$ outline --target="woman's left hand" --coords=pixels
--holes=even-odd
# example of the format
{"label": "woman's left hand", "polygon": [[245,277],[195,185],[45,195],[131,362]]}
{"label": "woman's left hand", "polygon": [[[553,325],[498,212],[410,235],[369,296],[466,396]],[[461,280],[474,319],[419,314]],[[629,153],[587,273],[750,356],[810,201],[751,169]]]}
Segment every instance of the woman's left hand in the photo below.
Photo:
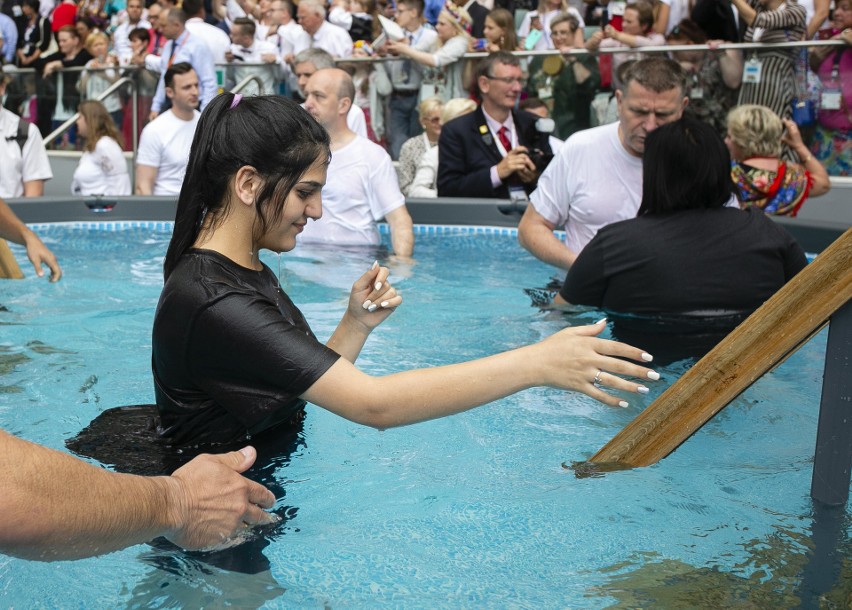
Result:
{"label": "woman's left hand", "polygon": [[350,295],[348,310],[350,316],[371,330],[383,322],[402,302],[402,297],[391,284],[388,280],[389,268],[379,266],[376,261],[372,267],[357,280],[353,285]]}

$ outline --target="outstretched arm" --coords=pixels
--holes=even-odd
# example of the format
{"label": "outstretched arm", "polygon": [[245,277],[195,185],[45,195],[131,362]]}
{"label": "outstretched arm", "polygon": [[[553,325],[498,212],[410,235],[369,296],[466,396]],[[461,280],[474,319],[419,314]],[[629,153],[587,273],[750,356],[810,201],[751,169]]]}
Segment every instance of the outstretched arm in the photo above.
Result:
{"label": "outstretched arm", "polygon": [[3,492],[0,496],[0,552],[24,558],[46,561],[78,558],[106,553],[163,536],[186,549],[199,549],[221,544],[246,527],[269,522],[274,518],[261,509],[273,506],[274,496],[265,487],[239,476],[254,463],[256,452],[250,447],[229,454],[199,456],[168,477],[143,477],[115,473],[92,466],[69,455],[30,443],[0,431],[0,468]]}
{"label": "outstretched arm", "polygon": [[43,243],[14,213],[4,201],[0,198],[0,237],[26,247],[27,255],[39,277],[44,275],[43,265],[47,265],[50,270],[50,282],[56,282],[62,277],[62,271],[54,255]]}
{"label": "outstretched arm", "polygon": [[651,357],[640,350],[617,342],[602,340],[594,337],[606,327],[601,320],[597,325],[566,329],[538,343],[485,358],[454,365],[408,371],[380,377],[372,377],[360,371],[346,359],[340,359],[315,383],[303,394],[303,398],[352,421],[381,429],[415,423],[458,413],[533,386],[546,386],[580,391],[608,405],[627,407],[627,402],[604,391],[593,383],[599,373],[602,384],[610,388],[632,392],[648,392],[644,385],[622,379],[621,375],[644,379],[659,379],[659,375],[650,369],[630,363],[623,359],[649,362]]}

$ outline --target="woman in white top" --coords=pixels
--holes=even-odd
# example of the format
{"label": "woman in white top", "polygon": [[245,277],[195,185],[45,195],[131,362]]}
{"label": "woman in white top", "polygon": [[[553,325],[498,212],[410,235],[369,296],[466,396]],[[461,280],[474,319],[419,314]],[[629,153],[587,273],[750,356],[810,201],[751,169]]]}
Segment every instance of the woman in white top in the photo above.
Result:
{"label": "woman in white top", "polygon": [[[85,48],[93,58],[86,63],[86,69],[80,75],[79,87],[84,94],[85,99],[95,99],[116,82],[120,76],[118,68],[118,60],[115,55],[108,52],[109,46],[109,37],[101,31],[95,31],[88,36],[85,42]],[[121,125],[123,117],[121,100],[118,92],[113,92],[103,102],[116,125]]]}
{"label": "woman in white top", "polygon": [[[552,19],[562,12],[570,14],[577,18],[579,26],[575,33],[575,37],[572,46],[580,47],[584,44],[583,31],[585,23],[581,14],[577,9],[569,5],[568,0],[540,0],[536,11],[530,11],[525,15],[517,32],[518,37],[523,41],[521,46],[528,50],[546,50],[555,48],[550,36]],[[530,35],[532,30],[538,30],[537,34]]]}
{"label": "woman in white top", "polygon": [[73,176],[71,191],[77,195],[88,195],[125,196],[131,194],[130,181],[126,160],[119,142],[121,138],[111,117],[102,103],[94,100],[88,100],[80,103],[77,124],[78,135],[85,138],[84,152]]}
{"label": "woman in white top", "polygon": [[397,171],[400,189],[408,197],[408,189],[413,179],[423,155],[430,149],[437,146],[442,124],[441,117],[443,102],[440,98],[432,97],[421,101],[418,108],[419,120],[423,133],[409,139],[401,146]]}
{"label": "woman in white top", "polygon": [[465,61],[460,61],[469,48],[472,21],[467,11],[448,0],[439,15],[435,29],[438,35],[433,48],[429,51],[416,50],[404,41],[389,42],[387,48],[392,54],[406,57],[426,66],[421,85],[420,100],[436,96],[445,101],[457,97],[467,96],[467,88],[465,84]]}
{"label": "woman in white top", "polygon": [[[616,30],[611,24],[600,30],[595,32],[585,44],[586,49],[593,51],[603,48],[629,48],[634,49],[646,46],[666,46],[665,37],[653,31],[654,21],[653,10],[649,4],[640,1],[628,3],[624,11],[621,31]],[[642,54],[638,52],[629,53],[615,53],[612,57],[612,79],[614,84],[621,86],[618,77],[619,68],[624,62],[642,59]]]}

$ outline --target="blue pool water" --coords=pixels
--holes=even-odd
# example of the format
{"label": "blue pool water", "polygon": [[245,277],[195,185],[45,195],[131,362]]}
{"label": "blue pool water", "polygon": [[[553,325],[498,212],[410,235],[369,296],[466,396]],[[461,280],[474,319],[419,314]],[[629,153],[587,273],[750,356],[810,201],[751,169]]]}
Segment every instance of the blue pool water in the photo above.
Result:
{"label": "blue pool water", "polygon": [[[271,569],[254,575],[229,571],[179,553],[138,546],[100,558],[50,565],[0,557],[0,605],[4,607],[396,607],[637,608],[797,607],[804,575],[814,566],[813,511],[809,495],[826,335],[825,331],[735,401],[669,457],[655,466],[580,479],[562,465],[590,457],[683,372],[689,361],[667,366],[648,398],[631,397],[628,410],[605,407],[584,396],[538,388],[455,417],[384,432],[358,426],[310,406],[301,444],[275,475],[287,492],[278,505],[293,507],[293,516],[264,550]],[[32,278],[0,285],[0,426],[14,434],[58,449],[103,410],[120,405],[152,402],[150,328],[161,285],[161,262],[169,237],[169,224],[129,223],[101,228],[61,224],[37,228],[64,265],[65,277],[56,286]],[[522,288],[546,283],[550,269],[521,250],[510,231],[420,230],[414,266],[393,266],[393,279],[406,302],[370,340],[357,364],[372,374],[451,363],[530,343],[569,325],[594,322],[601,313],[553,314],[533,309]],[[328,337],[345,309],[350,282],[371,264],[375,253],[311,250],[264,257],[322,339]],[[852,585],[848,567],[826,594],[827,607],[845,607]],[[837,533],[839,560],[849,563],[848,516],[843,510]]]}

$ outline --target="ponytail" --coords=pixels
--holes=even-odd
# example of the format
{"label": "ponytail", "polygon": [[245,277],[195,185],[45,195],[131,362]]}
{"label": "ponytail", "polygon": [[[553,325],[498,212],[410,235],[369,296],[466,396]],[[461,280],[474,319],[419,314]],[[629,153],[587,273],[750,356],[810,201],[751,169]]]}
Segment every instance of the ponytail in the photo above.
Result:
{"label": "ponytail", "polygon": [[166,281],[181,258],[195,243],[205,222],[212,226],[225,220],[231,178],[243,166],[253,166],[265,182],[256,201],[258,220],[257,231],[261,233],[282,214],[287,195],[304,173],[320,156],[329,156],[329,135],[303,108],[291,100],[280,96],[245,97],[226,92],[214,98],[202,113],[193,138],[186,173],[178,200],[174,229],[164,262],[164,276]]}

